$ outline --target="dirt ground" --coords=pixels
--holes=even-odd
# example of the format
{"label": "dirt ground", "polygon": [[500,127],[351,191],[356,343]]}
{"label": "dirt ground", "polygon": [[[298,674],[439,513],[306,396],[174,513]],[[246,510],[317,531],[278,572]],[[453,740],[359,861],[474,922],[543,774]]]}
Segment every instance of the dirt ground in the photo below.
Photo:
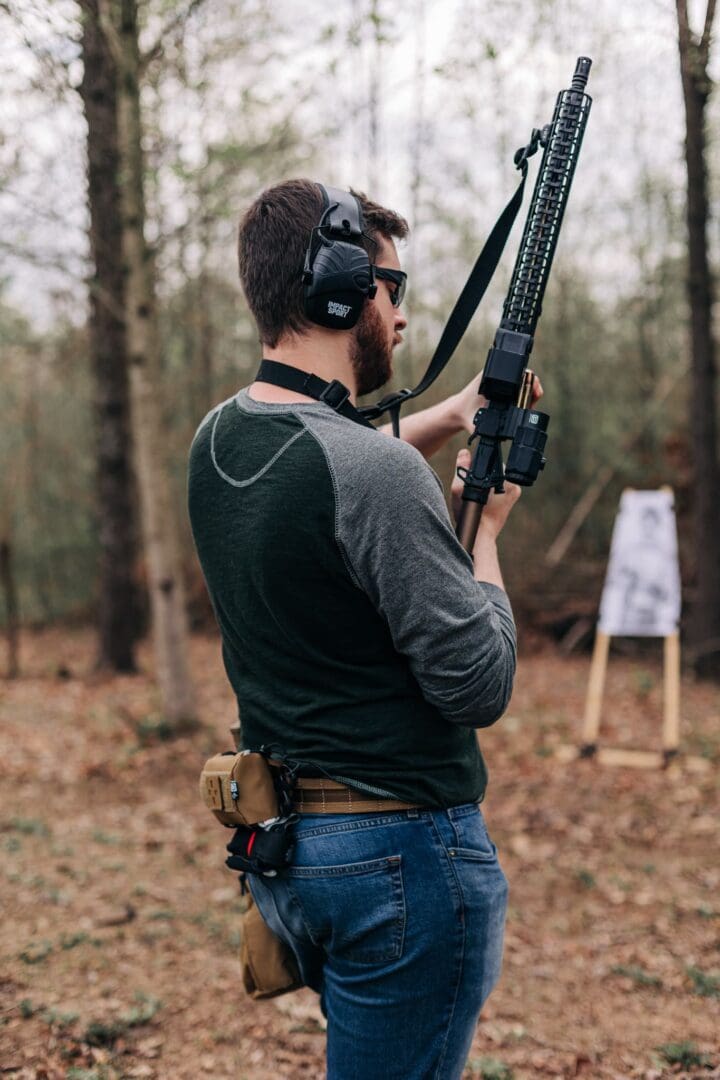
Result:
{"label": "dirt ground", "polygon": [[[196,637],[191,648],[203,726],[195,735],[164,742],[157,718],[157,696],[148,676],[101,678],[90,676],[93,640],[88,631],[50,630],[24,638],[22,679],[0,684],[0,904],[0,1074],[25,1080],[147,1078],[266,1080],[283,1077],[313,1080],[323,1076],[324,1031],[314,997],[309,991],[256,1005],[245,999],[239,979],[238,950],[242,902],[235,879],[223,866],[225,833],[202,806],[196,793],[200,764],[211,752],[232,746],[227,732],[235,713],[215,638]],[[560,763],[555,750],[577,739],[588,672],[587,657],[564,659],[545,649],[521,661],[515,695],[505,718],[481,737],[492,778],[484,810],[511,887],[504,974],[483,1015],[464,1076],[497,1080],[555,1077],[613,1078],[720,1077],[720,688],[683,680],[683,756],[665,772],[600,767],[591,761]],[[610,656],[604,741],[652,747],[659,740],[662,680],[659,660]]]}

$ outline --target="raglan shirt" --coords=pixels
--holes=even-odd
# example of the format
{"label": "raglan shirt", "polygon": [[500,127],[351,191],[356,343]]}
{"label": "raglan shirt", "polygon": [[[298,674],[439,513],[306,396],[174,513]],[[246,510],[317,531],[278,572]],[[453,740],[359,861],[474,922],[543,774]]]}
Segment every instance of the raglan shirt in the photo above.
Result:
{"label": "raglan shirt", "polygon": [[446,807],[482,799],[488,777],[474,729],[496,721],[510,698],[515,666],[515,630],[508,598],[501,588],[474,580],[472,561],[455,537],[438,477],[414,447],[339,415],[323,403],[272,404],[256,402],[243,390],[208,413],[192,443],[189,465],[189,514],[196,547],[221,634],[224,665],[238,702],[243,746],[251,750],[270,744],[327,775],[365,790],[430,807]]}

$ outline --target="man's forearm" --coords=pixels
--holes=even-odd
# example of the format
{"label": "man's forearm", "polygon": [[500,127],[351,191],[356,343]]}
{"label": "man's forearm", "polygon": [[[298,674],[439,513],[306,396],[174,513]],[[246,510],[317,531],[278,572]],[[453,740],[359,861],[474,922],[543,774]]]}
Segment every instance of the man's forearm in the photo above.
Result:
{"label": "man's forearm", "polygon": [[[415,447],[427,459],[432,456],[460,431],[464,429],[465,424],[456,394],[439,403],[400,420],[400,437]],[[392,426],[387,424],[378,429],[386,434],[392,435]]]}
{"label": "man's forearm", "polygon": [[504,590],[505,588],[499,563],[496,536],[489,530],[483,529],[482,524],[479,529],[473,550],[474,576],[476,580],[495,585]]}

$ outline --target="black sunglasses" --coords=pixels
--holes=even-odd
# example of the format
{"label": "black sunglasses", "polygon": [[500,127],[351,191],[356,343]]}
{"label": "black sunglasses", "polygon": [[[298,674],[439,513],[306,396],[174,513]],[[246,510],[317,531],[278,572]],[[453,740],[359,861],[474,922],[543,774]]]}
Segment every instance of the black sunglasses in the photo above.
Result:
{"label": "black sunglasses", "polygon": [[377,279],[388,281],[395,284],[396,288],[390,292],[390,296],[392,305],[397,308],[401,305],[405,295],[407,280],[407,274],[403,271],[374,266],[374,274]]}

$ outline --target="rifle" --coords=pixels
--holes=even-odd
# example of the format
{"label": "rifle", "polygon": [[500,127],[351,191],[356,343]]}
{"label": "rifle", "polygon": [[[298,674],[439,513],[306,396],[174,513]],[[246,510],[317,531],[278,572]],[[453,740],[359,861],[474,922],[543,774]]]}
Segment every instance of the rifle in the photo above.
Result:
{"label": "rifle", "polygon": [[[476,413],[470,444],[477,441],[469,469],[457,469],[464,482],[463,503],[457,524],[457,535],[466,552],[472,551],[483,508],[492,490],[502,494],[504,478],[523,486],[531,486],[546,463],[544,453],[550,416],[530,408],[534,374],[527,365],[567,201],[592,101],[584,91],[592,62],[587,56],[578,58],[571,86],[558,94],[552,121],[541,130],[533,129],[530,143],[515,154],[515,165],[525,173],[528,158],[543,146],[543,155],[501,319],[483,373],[479,391],[489,402]],[[511,441],[507,463],[503,465],[501,443]]]}

